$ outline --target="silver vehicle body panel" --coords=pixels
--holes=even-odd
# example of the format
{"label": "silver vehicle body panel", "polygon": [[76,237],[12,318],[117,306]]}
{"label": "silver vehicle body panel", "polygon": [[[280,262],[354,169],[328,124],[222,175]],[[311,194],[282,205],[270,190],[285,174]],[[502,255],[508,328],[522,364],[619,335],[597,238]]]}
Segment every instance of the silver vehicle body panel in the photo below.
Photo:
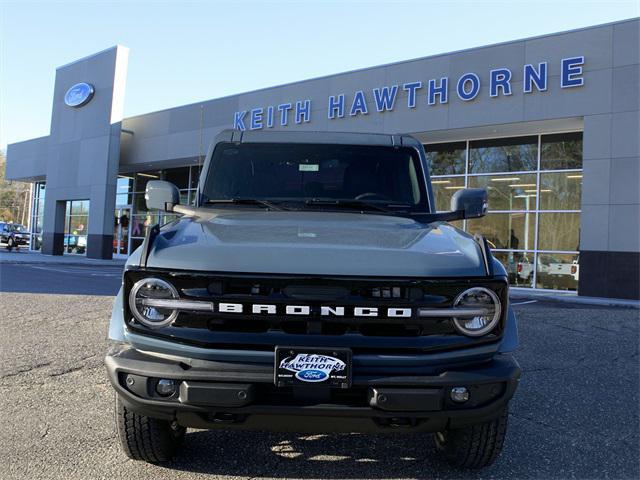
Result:
{"label": "silver vehicle body panel", "polygon": [[[277,274],[410,277],[484,277],[486,273],[480,248],[472,236],[446,223],[423,224],[407,218],[385,215],[339,212],[307,211],[269,211],[250,208],[223,207],[227,209],[213,210],[210,218],[185,217],[162,228],[150,251],[147,263],[147,267],[198,271]],[[136,257],[132,256],[129,261],[134,263]]]}

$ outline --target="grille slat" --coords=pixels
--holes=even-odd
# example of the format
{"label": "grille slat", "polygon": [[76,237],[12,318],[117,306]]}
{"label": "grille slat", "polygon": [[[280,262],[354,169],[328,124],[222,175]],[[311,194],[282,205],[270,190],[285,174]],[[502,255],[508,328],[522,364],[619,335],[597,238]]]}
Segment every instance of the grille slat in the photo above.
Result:
{"label": "grille slat", "polygon": [[221,317],[214,314],[197,314],[181,313],[173,326],[179,327],[207,329],[214,332],[219,331],[245,333],[255,333],[273,331],[294,334],[302,334],[343,335],[349,333],[355,333],[367,336],[402,336],[413,337],[437,334],[455,334],[455,330],[451,323],[448,319],[372,319],[348,317],[337,319],[313,319],[305,318],[293,319],[289,317],[264,318],[257,318],[249,316],[227,317]]}

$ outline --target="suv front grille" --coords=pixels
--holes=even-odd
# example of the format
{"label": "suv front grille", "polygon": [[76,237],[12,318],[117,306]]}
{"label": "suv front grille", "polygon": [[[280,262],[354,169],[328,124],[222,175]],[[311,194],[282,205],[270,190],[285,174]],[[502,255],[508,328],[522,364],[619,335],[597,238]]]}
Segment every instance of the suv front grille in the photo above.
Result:
{"label": "suv front grille", "polygon": [[[481,339],[469,339],[458,334],[450,318],[422,317],[417,313],[420,308],[451,308],[457,295],[467,288],[480,285],[493,289],[505,304],[508,286],[504,279],[404,279],[322,278],[295,276],[230,274],[221,275],[186,272],[165,272],[145,270],[128,270],[125,275],[125,293],[129,291],[134,283],[140,279],[151,276],[164,279],[174,285],[183,299],[213,302],[216,307],[213,312],[181,312],[171,326],[153,330],[133,321],[125,301],[125,313],[130,328],[143,333],[208,347],[270,349],[276,345],[323,344],[375,351],[383,347],[391,351],[440,348],[499,339],[504,319],[493,334]],[[276,305],[276,314],[252,313],[253,305]],[[286,314],[286,306],[303,306],[309,309],[305,315]],[[321,315],[321,306],[333,308],[340,306],[345,307],[342,315],[329,314]],[[220,303],[242,305],[242,312],[221,312]],[[378,310],[378,316],[355,315],[355,307]],[[388,313],[389,309],[403,309],[411,315],[394,316]]]}

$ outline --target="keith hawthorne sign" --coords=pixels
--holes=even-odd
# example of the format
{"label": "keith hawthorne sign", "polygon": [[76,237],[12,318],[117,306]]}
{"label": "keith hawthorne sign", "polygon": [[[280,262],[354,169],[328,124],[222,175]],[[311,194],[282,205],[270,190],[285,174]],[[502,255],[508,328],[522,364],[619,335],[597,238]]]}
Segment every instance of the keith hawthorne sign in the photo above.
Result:
{"label": "keith hawthorne sign", "polygon": [[[421,105],[431,106],[449,103],[449,87],[462,102],[469,102],[477,98],[480,93],[481,85],[480,77],[476,73],[468,72],[455,79],[447,77],[433,78],[425,82],[419,80],[411,81],[401,84],[387,85],[369,90],[359,89],[350,94],[340,93],[329,96],[325,104],[327,108],[327,118],[334,121],[348,116],[353,117],[394,110],[399,102],[396,101],[401,90],[406,93],[405,109],[414,109]],[[291,124],[307,123],[311,121],[312,111],[312,101],[308,98],[275,105],[265,106],[234,112],[233,128],[240,130],[257,130],[276,126],[285,127]],[[535,64],[527,64],[523,66],[522,90],[524,94],[547,91],[549,82],[548,61]],[[584,55],[561,59],[559,80],[561,89],[584,86],[583,67],[585,60]],[[489,70],[489,97],[494,98],[512,95],[512,71],[505,67]]]}

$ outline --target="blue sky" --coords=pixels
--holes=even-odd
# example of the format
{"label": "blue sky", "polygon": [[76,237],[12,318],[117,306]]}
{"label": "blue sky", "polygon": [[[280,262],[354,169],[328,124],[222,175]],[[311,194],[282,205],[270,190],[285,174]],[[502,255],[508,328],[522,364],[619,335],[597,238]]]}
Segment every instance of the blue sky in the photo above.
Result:
{"label": "blue sky", "polygon": [[589,1],[531,0],[446,2],[442,1],[401,2],[397,1],[233,1],[186,2],[132,1],[37,2],[0,0],[0,149],[6,148],[6,144],[48,134],[55,68],[119,43],[130,48],[125,109],[125,117],[256,89],[344,71],[619,20],[640,15],[640,1]]}

